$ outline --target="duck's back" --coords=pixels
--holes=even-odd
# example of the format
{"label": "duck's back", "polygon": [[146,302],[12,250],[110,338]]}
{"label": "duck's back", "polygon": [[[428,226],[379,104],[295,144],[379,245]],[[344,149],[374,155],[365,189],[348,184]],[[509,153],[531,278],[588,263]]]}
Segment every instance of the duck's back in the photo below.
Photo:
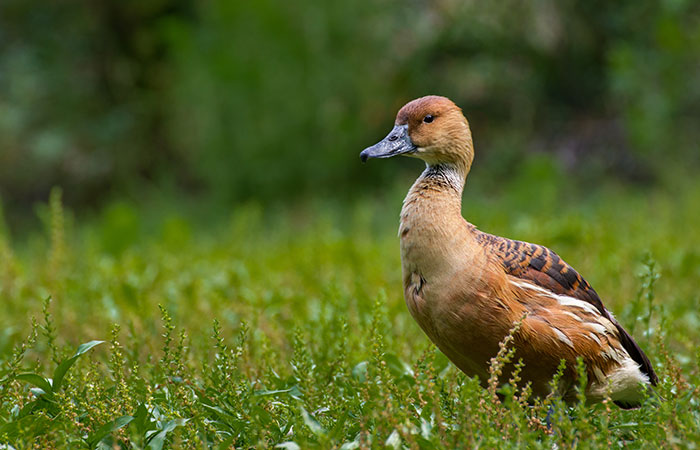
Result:
{"label": "duck's back", "polygon": [[521,280],[532,283],[555,294],[568,297],[588,303],[604,318],[614,324],[622,347],[640,367],[642,371],[653,385],[657,385],[658,379],[648,358],[634,340],[604,306],[598,294],[584,278],[572,267],[553,251],[543,246],[496,236],[475,230],[477,238],[492,257],[503,269],[506,273]]}

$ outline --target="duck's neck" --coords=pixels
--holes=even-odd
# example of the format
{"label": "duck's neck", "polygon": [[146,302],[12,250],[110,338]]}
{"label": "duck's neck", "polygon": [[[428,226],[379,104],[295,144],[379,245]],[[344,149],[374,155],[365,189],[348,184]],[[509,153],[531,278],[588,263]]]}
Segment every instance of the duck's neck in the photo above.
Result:
{"label": "duck's neck", "polygon": [[448,273],[453,260],[447,256],[453,252],[464,253],[459,250],[463,243],[465,222],[461,214],[461,198],[466,175],[454,166],[442,165],[429,165],[410,189],[403,205],[399,233],[401,244],[402,266],[405,274],[419,273],[427,277],[440,273]]}
{"label": "duck's neck", "polygon": [[462,195],[467,174],[459,166],[448,164],[428,165],[409,191],[404,203],[404,210],[413,203],[420,209],[411,212],[420,214],[434,211],[442,215],[461,215],[461,209]]}
{"label": "duck's neck", "polygon": [[436,164],[432,165],[428,165],[417,181],[423,183],[432,185],[443,188],[450,193],[455,193],[460,200],[463,192],[466,175],[462,169],[455,165],[451,164]]}
{"label": "duck's neck", "polygon": [[420,236],[437,238],[452,234],[456,226],[462,226],[461,205],[462,195],[466,174],[455,166],[443,164],[429,165],[413,185],[405,198],[401,213],[401,221],[399,232],[402,241],[406,239],[415,239]]}

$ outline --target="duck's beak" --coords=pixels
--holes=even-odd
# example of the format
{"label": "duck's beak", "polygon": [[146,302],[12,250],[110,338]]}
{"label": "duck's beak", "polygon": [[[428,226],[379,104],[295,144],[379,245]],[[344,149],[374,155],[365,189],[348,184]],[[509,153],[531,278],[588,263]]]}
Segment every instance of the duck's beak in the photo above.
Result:
{"label": "duck's beak", "polygon": [[382,140],[376,144],[367,148],[360,153],[360,159],[364,162],[370,158],[387,158],[402,154],[410,153],[416,150],[416,147],[411,140],[408,133],[408,124],[396,125],[388,135]]}

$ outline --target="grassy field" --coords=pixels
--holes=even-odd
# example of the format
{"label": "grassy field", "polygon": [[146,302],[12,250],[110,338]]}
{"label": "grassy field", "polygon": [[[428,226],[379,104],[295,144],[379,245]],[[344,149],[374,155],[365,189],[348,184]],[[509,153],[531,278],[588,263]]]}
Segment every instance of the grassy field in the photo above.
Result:
{"label": "grassy field", "polygon": [[[528,407],[523,394],[504,387],[505,401],[496,399],[497,385],[486,390],[454,368],[429,342],[409,315],[403,301],[396,229],[401,199],[409,180],[379,198],[367,196],[343,208],[323,201],[273,210],[250,204],[236,206],[223,218],[205,226],[174,206],[152,211],[123,202],[113,203],[96,217],[77,220],[61,204],[59,190],[38,212],[47,230],[15,237],[0,226],[0,436],[0,448],[424,448],[572,448],[694,448],[700,445],[700,292],[700,183],[642,191],[613,186],[587,193],[557,191],[555,181],[532,187],[534,174],[527,190],[514,187],[508,195],[477,188],[465,193],[464,215],[485,231],[548,245],[582,273],[649,355],[662,381],[657,391],[662,400],[650,399],[640,410],[622,411],[610,403],[566,407],[553,397]],[[549,429],[544,422],[550,408],[554,411]],[[492,369],[509,356],[505,352]]]}

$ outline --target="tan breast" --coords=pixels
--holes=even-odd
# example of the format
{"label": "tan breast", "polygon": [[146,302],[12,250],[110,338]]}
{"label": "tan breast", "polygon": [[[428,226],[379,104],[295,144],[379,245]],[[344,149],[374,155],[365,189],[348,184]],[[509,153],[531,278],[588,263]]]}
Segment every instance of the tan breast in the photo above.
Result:
{"label": "tan breast", "polygon": [[505,313],[504,305],[499,305],[496,294],[490,290],[499,283],[489,283],[488,266],[490,262],[482,247],[475,239],[472,226],[461,217],[461,193],[434,180],[421,177],[414,184],[404,202],[399,230],[405,301],[411,314],[430,339],[462,370],[468,374],[485,377],[488,360],[497,352],[499,339],[503,337],[513,322],[511,318],[512,312]]}

